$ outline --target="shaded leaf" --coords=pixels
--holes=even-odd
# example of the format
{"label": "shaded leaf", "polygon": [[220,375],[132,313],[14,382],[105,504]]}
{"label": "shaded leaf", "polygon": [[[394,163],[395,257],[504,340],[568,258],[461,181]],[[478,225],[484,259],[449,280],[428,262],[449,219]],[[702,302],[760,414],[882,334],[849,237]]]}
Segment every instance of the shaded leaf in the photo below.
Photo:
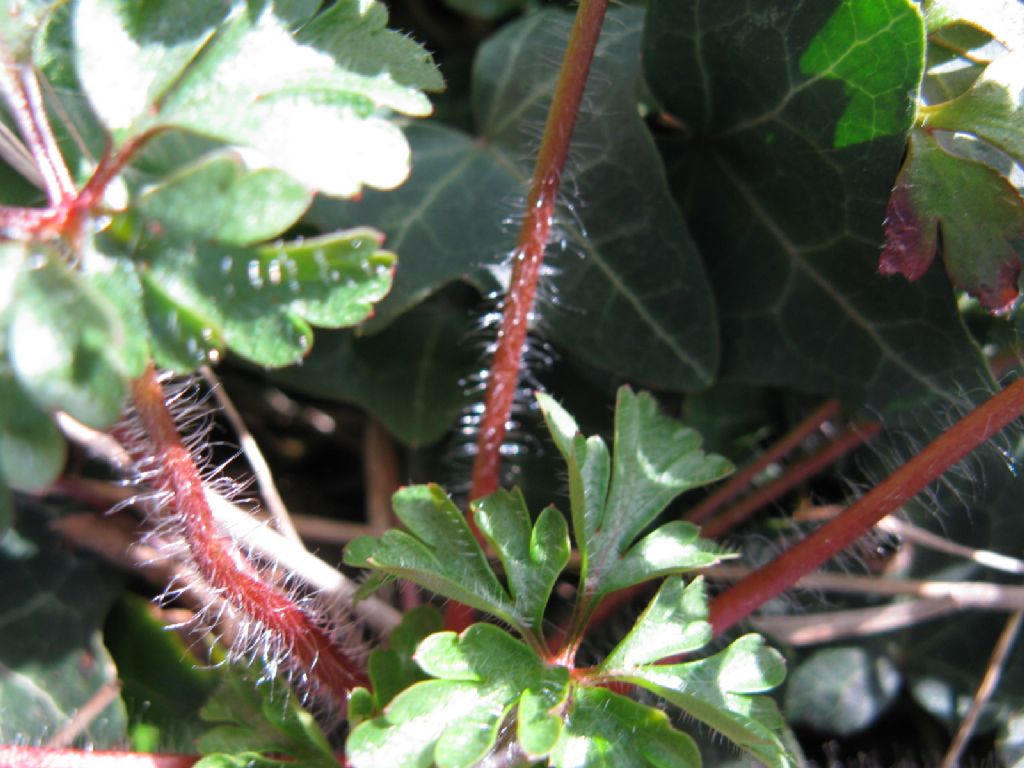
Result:
{"label": "shaded leaf", "polygon": [[207,239],[230,245],[248,245],[278,236],[296,222],[312,201],[312,194],[304,187],[283,173],[273,169],[248,167],[240,153],[227,150],[209,153],[195,162],[176,171],[144,190],[134,203],[141,212],[177,234],[202,240]]}
{"label": "shaded leaf", "polygon": [[[463,382],[480,366],[478,353],[461,342],[470,331],[470,321],[464,311],[441,302],[430,302],[415,308],[382,332],[367,337],[348,331],[319,333],[313,350],[301,366],[277,370],[269,376],[276,383],[315,397],[356,403],[370,412],[399,440],[413,446],[428,445],[442,438],[458,418],[466,404],[466,389]],[[396,271],[396,279],[404,269],[404,265]]]}
{"label": "shaded leaf", "polygon": [[[41,743],[66,724],[72,716],[104,686],[116,683],[117,671],[101,640],[101,628],[105,615],[120,586],[114,573],[91,558],[73,553],[47,528],[52,514],[39,504],[21,499],[17,527],[0,534],[0,628],[0,740],[4,743]],[[111,749],[123,743],[126,733],[125,707],[117,696],[87,724],[76,743]]]}
{"label": "shaded leaf", "polygon": [[[66,457],[66,446],[62,435],[51,417],[39,409],[2,363],[0,363],[0,445],[0,478],[13,488],[29,491],[44,490],[50,486],[63,469]],[[0,523],[0,530],[6,529],[6,524]]]}
{"label": "shaded leaf", "polygon": [[275,696],[273,685],[258,686],[250,674],[243,670],[228,668],[220,685],[200,712],[203,719],[214,725],[198,739],[199,751],[207,756],[196,765],[203,767],[246,765],[271,766],[298,762],[311,768],[336,768],[337,761],[326,738],[313,716],[303,709],[294,695],[285,695],[285,691],[279,687]]}
{"label": "shaded leaf", "polygon": [[346,0],[312,20],[294,39],[289,31],[302,19],[278,16],[279,3],[215,3],[169,0],[137,6],[109,0],[85,0],[77,4],[74,25],[79,76],[97,113],[120,145],[163,126],[179,128],[260,151],[267,164],[286,173],[312,189],[343,196],[356,194],[363,184],[384,188],[396,186],[408,173],[408,148],[399,128],[385,119],[383,108],[415,115],[428,114],[431,106],[420,89],[441,87],[441,81],[423,49],[398,33],[384,29],[388,16],[380,3]]}
{"label": "shaded leaf", "polygon": [[545,507],[531,528],[531,519],[521,492],[500,490],[491,495],[473,502],[472,506],[475,522],[501,560],[517,614],[525,618],[528,628],[539,634],[548,600],[558,577],[569,560],[570,548],[567,525],[561,513],[553,507]]}
{"label": "shaded leaf", "polygon": [[701,765],[700,753],[691,737],[674,729],[664,712],[641,704],[602,688],[581,688],[576,691],[570,716],[566,722],[560,739],[551,756],[551,764],[563,768],[585,765],[589,768],[694,768]]}
{"label": "shaded leaf", "polygon": [[954,283],[976,296],[986,308],[995,311],[1007,310],[1018,294],[1020,260],[1012,241],[1024,236],[1024,203],[1019,194],[1000,174],[989,167],[948,153],[925,131],[917,130],[912,133],[907,159],[891,196],[886,226],[887,242],[881,258],[880,271],[887,274],[900,273],[912,280],[921,278],[933,260],[941,232],[943,256],[947,271]]}
{"label": "shaded leaf", "polygon": [[444,0],[447,6],[457,11],[475,18],[490,20],[495,20],[508,15],[524,6],[525,0]]}
{"label": "shaded leaf", "polygon": [[[230,349],[249,360],[267,366],[287,365],[302,359],[312,345],[311,325],[336,328],[357,324],[372,311],[372,303],[388,292],[394,260],[393,255],[379,249],[381,235],[372,230],[362,229],[286,243],[275,243],[249,248],[209,245],[193,245],[167,240],[145,246],[137,257],[148,291],[146,306],[151,318],[164,324],[154,334],[164,333],[163,348],[169,360],[184,364],[215,348],[220,336]],[[180,316],[174,304],[184,309]]]}
{"label": "shaded leaf", "polygon": [[383,717],[358,725],[346,743],[346,754],[354,766],[471,766],[484,756],[497,739],[499,726],[512,707],[528,692],[541,700],[532,705],[535,710],[546,711],[556,706],[567,694],[569,676],[567,668],[547,666],[526,646],[493,625],[475,624],[458,636],[450,632],[439,633],[424,639],[416,653],[416,659],[426,672],[441,678],[417,683],[397,696],[385,709]]}
{"label": "shaded leaf", "polygon": [[437,484],[403,488],[393,496],[394,511],[409,531],[391,530],[379,538],[367,537],[356,539],[345,548],[345,564],[379,570],[414,582],[442,595],[495,615],[525,633],[527,623],[526,618],[518,614],[513,601],[498,580],[470,529],[463,514]]}
{"label": "shaded leaf", "polygon": [[686,586],[678,576],[665,580],[656,595],[629,632],[600,665],[601,670],[611,671],[630,668],[658,661],[670,656],[700,649],[711,641],[712,631],[708,618],[708,608],[702,579],[697,579]]}
{"label": "shaded leaf", "polygon": [[194,739],[203,729],[198,713],[216,685],[219,672],[204,667],[178,635],[153,617],[150,603],[145,599],[126,593],[114,605],[107,622],[107,644],[117,667],[118,677],[122,684],[122,695],[134,733],[141,724],[155,730],[152,736],[160,750],[194,750]]}
{"label": "shaded leaf", "polygon": [[615,677],[639,685],[678,707],[728,738],[739,747],[772,768],[788,768],[796,765],[777,733],[783,728],[783,719],[769,697],[752,695],[766,691],[779,685],[785,677],[784,659],[776,651],[765,647],[761,636],[747,635],[736,640],[725,650],[709,658],[680,664],[639,666],[628,672],[616,672]]}
{"label": "shaded leaf", "polygon": [[[925,396],[947,399],[988,378],[976,348],[962,327],[948,283],[938,274],[913,285],[877,279],[877,257],[886,205],[912,120],[923,67],[924,32],[919,10],[911,0],[833,0],[808,6],[777,0],[750,5],[699,0],[653,0],[649,6],[643,55],[646,77],[660,105],[684,127],[664,132],[661,144],[670,180],[703,252],[719,304],[723,343],[723,375],[758,384],[840,394],[852,403],[881,408]],[[882,112],[869,117],[869,103]]]}
{"label": "shaded leaf", "polygon": [[824,732],[846,736],[862,730],[872,724],[895,699],[901,688],[901,674],[888,657],[861,646],[819,649],[797,665],[790,676],[786,690],[785,711],[788,721],[796,725],[806,725]]}
{"label": "shaded leaf", "polygon": [[[403,614],[401,623],[389,634],[388,649],[376,648],[369,654],[368,669],[372,684],[374,706],[372,714],[379,714],[382,708],[396,695],[414,683],[424,678],[423,672],[413,659],[416,646],[428,635],[441,630],[443,626],[443,618],[433,606],[421,606]],[[350,706],[350,720],[354,717]],[[367,719],[365,714],[361,719]]]}

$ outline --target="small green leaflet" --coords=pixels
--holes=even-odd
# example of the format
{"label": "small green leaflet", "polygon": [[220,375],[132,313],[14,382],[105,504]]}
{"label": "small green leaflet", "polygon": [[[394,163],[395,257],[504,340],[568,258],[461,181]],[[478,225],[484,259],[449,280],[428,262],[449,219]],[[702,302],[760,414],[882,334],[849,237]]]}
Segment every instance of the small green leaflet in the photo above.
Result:
{"label": "small green leaflet", "polygon": [[572,417],[550,397],[538,394],[538,400],[556,444],[568,464],[574,533],[582,556],[581,577],[586,595],[598,599],[609,592],[664,575],[706,567],[719,561],[724,555],[699,538],[696,526],[680,522],[667,523],[637,542],[637,537],[654,521],[672,499],[684,492],[720,479],[733,469],[725,458],[702,452],[700,435],[661,413],[653,397],[645,393],[637,395],[625,386],[619,390],[616,410],[614,459],[609,470],[607,450],[600,438],[583,439]]}
{"label": "small green leaflet", "polygon": [[391,530],[379,538],[365,537],[354,540],[346,547],[344,559],[347,565],[371,568],[415,582],[433,591],[494,615],[526,632],[526,620],[517,614],[513,601],[498,579],[473,535],[461,510],[456,507],[441,487],[432,484],[402,488],[393,497],[394,511],[409,531]]}
{"label": "small green leaflet", "polygon": [[176,370],[191,370],[221,344],[255,363],[268,366],[280,366],[298,362],[312,346],[312,325],[333,328],[355,325],[371,313],[373,303],[386,293],[391,283],[394,255],[379,248],[382,236],[374,230],[360,229],[309,239],[244,248],[165,239],[147,244],[134,256],[144,280],[146,313],[158,344],[153,352],[159,365]]}
{"label": "small green leaflet", "polygon": [[427,52],[404,36],[386,29],[387,13],[378,2],[344,0],[311,19],[295,18],[294,8],[278,1],[211,3],[206,0],[165,0],[129,5],[115,0],[82,0],[75,5],[74,29],[79,77],[94,109],[120,146],[161,129],[175,127],[259,152],[267,166],[283,171],[311,189],[338,196],[355,196],[364,184],[379,188],[396,187],[408,175],[409,149],[400,129],[388,119],[388,109],[414,116],[430,114],[431,106],[422,90],[438,90],[444,85]]}
{"label": "small green leaflet", "polygon": [[546,606],[558,576],[569,561],[570,545],[567,526],[563,515],[553,507],[547,507],[541,512],[533,526],[521,492],[499,491],[473,504],[474,519],[491,546],[497,551],[503,565],[517,614],[524,617],[528,627],[539,636]]}
{"label": "small green leaflet", "polygon": [[794,765],[778,734],[784,723],[771,699],[756,695],[778,686],[785,677],[784,659],[775,651],[765,647],[761,638],[755,635],[741,637],[720,653],[701,660],[672,664],[654,663],[669,656],[694,651],[705,645],[711,638],[711,629],[707,621],[707,605],[702,582],[698,580],[684,589],[680,578],[669,578],[664,584],[631,631],[598,668],[611,680],[619,680],[643,687],[724,735],[750,754],[773,768],[787,768]]}
{"label": "small green leaflet", "polygon": [[270,684],[258,685],[249,674],[236,668],[228,668],[221,685],[200,712],[202,718],[214,725],[199,739],[198,746],[205,757],[195,765],[199,768],[229,768],[245,766],[260,768],[298,764],[311,768],[337,768],[337,761],[327,740],[314,718],[300,706],[295,696],[277,684],[277,690]]}
{"label": "small green leaflet", "polygon": [[589,768],[699,768],[701,764],[700,752],[691,737],[673,728],[664,712],[641,704],[603,688],[580,688],[574,693],[573,708],[551,757],[551,765],[561,768],[576,768],[583,765]]}
{"label": "small green leaflet", "polygon": [[521,741],[539,748],[531,757],[542,758],[558,737],[560,722],[546,713],[560,704],[568,694],[569,673],[567,668],[547,665],[528,647],[493,625],[475,624],[460,635],[447,631],[429,636],[418,647],[415,658],[422,668],[436,679],[419,682],[398,695],[386,706],[382,716],[356,726],[348,740],[345,753],[355,767],[412,766],[451,768],[466,768],[478,762],[496,742],[503,719],[518,703],[519,711],[518,725]]}

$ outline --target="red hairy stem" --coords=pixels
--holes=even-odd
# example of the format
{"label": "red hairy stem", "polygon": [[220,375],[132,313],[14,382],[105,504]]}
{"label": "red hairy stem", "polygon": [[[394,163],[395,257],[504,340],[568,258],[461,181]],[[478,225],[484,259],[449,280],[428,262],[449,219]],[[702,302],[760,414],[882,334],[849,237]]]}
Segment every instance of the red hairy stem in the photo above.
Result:
{"label": "red hairy stem", "polygon": [[950,428],[842,513],[776,559],[755,571],[711,602],[711,622],[716,636],[721,634],[746,617],[764,603],[792,586],[803,576],[813,571],[861,537],[880,520],[910,500],[977,447],[991,438],[1024,413],[1024,379],[1020,379],[989,399]]}
{"label": "red hairy stem", "polygon": [[87,751],[71,749],[56,749],[40,747],[0,745],[0,766],[8,766],[20,768],[190,768],[199,760],[198,756],[178,754],[156,754],[108,751]]}
{"label": "red hairy stem", "polygon": [[690,522],[699,523],[705,520],[721,507],[731,501],[747,489],[754,478],[772,463],[782,458],[798,446],[801,442],[819,429],[823,424],[839,415],[842,408],[838,399],[830,399],[816,409],[755,460],[733,476],[723,485],[690,510],[684,518]]}
{"label": "red hairy stem", "polygon": [[607,6],[608,0],[581,0],[566,50],[552,102],[549,110],[528,196],[526,210],[513,259],[513,266],[495,351],[487,381],[485,408],[481,422],[471,480],[471,499],[482,498],[498,489],[500,474],[500,454],[520,374],[522,354],[533,308],[538,278],[551,227],[562,175],[572,135]]}
{"label": "red hairy stem", "polygon": [[132,395],[140,422],[155,453],[155,464],[159,467],[158,486],[172,495],[173,512],[180,521],[188,549],[196,568],[213,589],[237,609],[258,622],[280,642],[285,654],[326,697],[342,705],[352,687],[369,684],[363,670],[334,643],[329,633],[286,594],[265,581],[228,537],[219,532],[206,498],[201,477],[188,451],[183,445],[175,424],[165,404],[164,392],[153,367],[149,366],[143,375],[132,383]]}
{"label": "red hairy stem", "polygon": [[0,65],[0,86],[23,139],[32,155],[48,196],[51,206],[58,207],[67,200],[75,197],[77,191],[61,154],[47,118],[37,75],[31,66],[8,61]]}
{"label": "red hairy stem", "polygon": [[755,512],[783,495],[801,483],[822,471],[881,431],[881,425],[873,422],[865,422],[848,428],[832,441],[787,469],[782,475],[725,510],[702,527],[702,536],[714,539],[720,537],[748,518]]}

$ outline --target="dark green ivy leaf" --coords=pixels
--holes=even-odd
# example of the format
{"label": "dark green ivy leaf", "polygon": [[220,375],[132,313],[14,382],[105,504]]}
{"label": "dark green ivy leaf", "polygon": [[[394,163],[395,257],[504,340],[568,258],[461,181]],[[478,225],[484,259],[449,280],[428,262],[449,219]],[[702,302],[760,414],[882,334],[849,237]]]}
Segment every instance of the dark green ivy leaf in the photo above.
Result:
{"label": "dark green ivy leaf", "polygon": [[680,127],[662,131],[662,146],[669,178],[703,252],[719,304],[723,344],[723,374],[757,384],[840,394],[853,403],[881,408],[923,397],[954,399],[954,393],[987,380],[983,362],[961,323],[949,284],[939,273],[912,284],[877,277],[877,260],[886,205],[913,118],[924,61],[924,31],[919,6],[910,0],[833,0],[813,4],[774,0],[754,4],[700,0],[651,0],[644,40],[644,69],[654,96]]}

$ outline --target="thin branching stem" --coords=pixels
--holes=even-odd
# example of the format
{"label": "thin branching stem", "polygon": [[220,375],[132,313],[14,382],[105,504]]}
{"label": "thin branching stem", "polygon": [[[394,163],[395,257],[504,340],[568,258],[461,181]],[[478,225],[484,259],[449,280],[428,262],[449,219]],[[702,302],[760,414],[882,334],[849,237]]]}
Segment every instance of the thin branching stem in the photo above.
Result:
{"label": "thin branching stem", "polygon": [[754,572],[720,595],[711,604],[711,621],[716,635],[722,634],[766,602],[794,585],[802,576],[813,571],[861,537],[883,518],[910,500],[980,445],[987,441],[1024,413],[1024,380],[1018,380],[972,411],[842,513],[776,559]]}

